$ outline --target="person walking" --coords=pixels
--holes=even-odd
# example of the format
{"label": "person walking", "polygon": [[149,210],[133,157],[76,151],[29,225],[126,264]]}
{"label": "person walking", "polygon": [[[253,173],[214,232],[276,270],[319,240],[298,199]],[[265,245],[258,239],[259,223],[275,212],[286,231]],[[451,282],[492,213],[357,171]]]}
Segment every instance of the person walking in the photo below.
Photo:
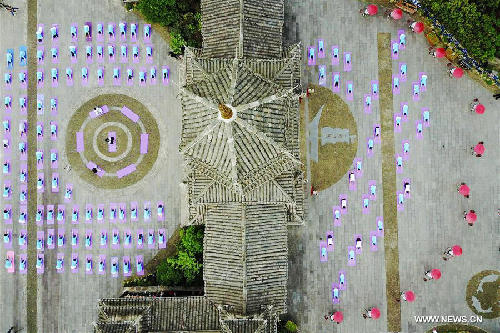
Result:
{"label": "person walking", "polygon": [[493,96],[496,100],[500,99],[500,92],[498,92],[493,95]]}
{"label": "person walking", "polygon": [[403,300],[407,302],[413,302],[415,299],[415,295],[413,291],[409,290],[407,291],[405,291],[401,292],[400,296],[401,297],[396,299],[397,302],[401,302],[401,300]]}
{"label": "person walking", "polygon": [[443,256],[443,260],[447,261],[448,260],[456,256],[458,256],[462,255],[462,249],[459,245],[455,245],[451,247],[449,247],[444,251]]}
{"label": "person walking", "polygon": [[431,279],[437,280],[441,278],[441,271],[438,269],[430,269],[432,270],[428,270],[423,274],[425,275],[423,279],[424,281],[433,280]]}

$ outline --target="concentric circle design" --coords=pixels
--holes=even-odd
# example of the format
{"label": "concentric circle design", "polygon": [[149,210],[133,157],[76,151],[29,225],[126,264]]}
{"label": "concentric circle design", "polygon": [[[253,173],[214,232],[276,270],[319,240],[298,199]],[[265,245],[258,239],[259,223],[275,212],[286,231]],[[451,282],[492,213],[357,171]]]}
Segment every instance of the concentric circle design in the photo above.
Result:
{"label": "concentric circle design", "polygon": [[495,270],[484,270],[474,275],[468,282],[466,290],[466,300],[469,307],[474,313],[488,319],[494,319],[500,317],[500,272]]}
{"label": "concentric circle design", "polygon": [[[71,118],[66,133],[66,154],[73,170],[83,179],[96,187],[110,189],[119,189],[135,184],[145,176],[151,169],[157,158],[160,140],[159,130],[156,121],[144,105],[138,101],[126,95],[106,94],[91,99],[78,108]],[[95,107],[100,107],[107,106],[107,112],[95,117],[90,116]],[[110,149],[110,145],[106,140],[110,134],[114,133],[115,150]],[[77,135],[83,135],[83,149],[77,149]],[[92,169],[95,164],[97,168],[97,174]]]}

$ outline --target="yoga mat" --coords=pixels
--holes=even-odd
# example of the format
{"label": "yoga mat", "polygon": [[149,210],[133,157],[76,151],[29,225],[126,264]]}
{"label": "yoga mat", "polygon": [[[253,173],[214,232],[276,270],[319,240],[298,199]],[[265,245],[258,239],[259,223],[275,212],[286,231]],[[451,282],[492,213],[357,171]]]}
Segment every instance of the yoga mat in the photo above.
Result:
{"label": "yoga mat", "polygon": [[78,205],[74,205],[73,207],[72,216],[72,224],[78,224],[79,222],[79,218],[80,216],[79,211],[79,207]]}
{"label": "yoga mat", "polygon": [[37,88],[42,89],[44,86],[44,73],[42,69],[38,69],[37,74]]}
{"label": "yoga mat", "polygon": [[152,85],[156,85],[157,81],[157,73],[156,66],[152,66],[150,69],[150,77],[149,84]]}
{"label": "yoga mat", "polygon": [[362,177],[363,173],[362,164],[362,159],[360,158],[355,158],[353,162],[353,167],[355,171],[357,177]]}
{"label": "yoga mat", "polygon": [[[63,228],[58,228],[57,231],[57,244],[58,248],[61,248],[65,247],[66,240],[65,239],[65,229]],[[63,239],[63,242],[61,243],[59,243],[59,239]]]}
{"label": "yoga mat", "polygon": [[111,203],[109,204],[110,208],[110,211],[109,218],[112,223],[114,223],[116,222],[117,214],[117,209],[118,207],[116,203]]}
{"label": "yoga mat", "polygon": [[[50,249],[54,249],[55,247],[56,241],[56,237],[55,230],[53,229],[48,229],[47,232],[47,248]],[[52,240],[53,241],[49,241],[50,237]]]}
{"label": "yoga mat", "polygon": [[[101,275],[105,275],[106,273],[106,256],[104,255],[99,255],[98,269],[98,274]],[[100,268],[99,267],[101,264],[102,262],[102,269]]]}
{"label": "yoga mat", "polygon": [[141,67],[139,73],[139,86],[144,87],[146,85],[147,79],[147,73],[144,67]]}
{"label": "yoga mat", "polygon": [[73,188],[72,184],[68,184],[66,185],[65,198],[65,202],[71,202],[72,198],[72,194]]}
{"label": "yoga mat", "polygon": [[38,173],[38,179],[42,180],[41,181],[41,185],[40,183],[39,185],[37,181],[37,187],[38,193],[44,193],[45,183],[44,173],[42,172],[43,173]]}
{"label": "yoga mat", "polygon": [[347,81],[346,86],[346,99],[350,101],[354,100],[353,99],[353,82],[351,81]]}
{"label": "yoga mat", "polygon": [[423,125],[422,121],[418,120],[420,121],[416,121],[416,135],[417,139],[422,139],[423,137]]}
{"label": "yoga mat", "polygon": [[[71,63],[76,64],[78,60],[78,47],[74,45],[71,45],[70,48],[70,57]],[[71,50],[74,50],[74,56],[71,51]]]}
{"label": "yoga mat", "polygon": [[339,276],[338,281],[339,290],[346,290],[347,286],[346,279],[346,275],[345,271],[341,270],[340,272],[339,270]]}
{"label": "yoga mat", "polygon": [[[4,242],[3,240],[4,247],[5,249],[9,249],[12,248],[12,231],[11,229],[7,229],[5,232],[4,237]],[[7,239],[5,239],[5,234],[7,234]]]}
{"label": "yoga mat", "polygon": [[364,111],[366,114],[370,114],[371,112],[371,98],[372,100],[371,94],[365,94],[364,97],[363,102],[364,100]]}
{"label": "yoga mat", "polygon": [[104,50],[103,45],[99,45],[101,44],[97,45],[96,46],[97,58],[97,62],[99,63],[103,63],[104,61]]}
{"label": "yoga mat", "polygon": [[122,22],[119,23],[119,26],[120,40],[124,42],[126,41],[127,23],[122,21]]}
{"label": "yoga mat", "polygon": [[[24,79],[24,82],[20,81],[20,88],[23,89],[27,89],[28,82],[28,78],[27,71],[20,71],[20,75],[23,75]],[[11,87],[11,85],[10,85],[6,88],[10,89]]]}
{"label": "yoga mat", "polygon": [[[58,216],[57,218],[58,224],[64,224],[65,222],[65,206],[63,205],[58,205],[57,212],[58,212]],[[60,214],[61,213],[63,214]]]}
{"label": "yoga mat", "polygon": [[132,45],[133,61],[134,65],[135,64],[139,63],[140,59],[140,55],[138,46],[136,45]]}
{"label": "yoga mat", "polygon": [[132,22],[131,24],[130,22],[130,33],[132,43],[137,41],[137,24],[136,22]]}
{"label": "yoga mat", "polygon": [[344,58],[344,72],[350,72],[352,68],[352,64],[351,53],[349,52],[344,52],[343,55],[344,55],[343,60]]}
{"label": "yoga mat", "polygon": [[324,40],[322,39],[318,39],[318,58],[325,58],[325,53]]}
{"label": "yoga mat", "polygon": [[73,86],[73,73],[72,69],[68,67],[67,69],[66,67],[66,82],[67,86]]}
{"label": "yoga mat", "polygon": [[314,66],[316,65],[315,48],[310,46],[307,49],[308,65],[310,66]]}
{"label": "yoga mat", "polygon": [[157,220],[159,221],[163,221],[165,220],[165,216],[164,211],[165,207],[163,201],[158,201],[157,206]]}
{"label": "yoga mat", "polygon": [[428,77],[426,73],[424,72],[420,72],[419,75],[420,89],[423,93],[424,92],[427,90],[427,79]]}
{"label": "yoga mat", "polygon": [[[165,229],[161,228],[159,229],[158,230],[158,247],[159,249],[163,249],[167,247],[166,233]],[[162,239],[163,236],[163,241]]]}
{"label": "yoga mat", "polygon": [[405,63],[399,63],[399,73],[401,82],[406,82],[407,80],[407,64]]}
{"label": "yoga mat", "polygon": [[402,127],[402,115],[399,113],[397,113],[393,115],[394,125],[394,132],[399,133],[401,133]]}
{"label": "yoga mat", "polygon": [[363,214],[369,214],[370,210],[370,196],[367,194],[363,194],[362,197],[362,210]]}
{"label": "yoga mat", "polygon": [[155,234],[154,229],[148,229],[148,239],[147,244],[148,242],[148,248],[151,249],[155,248],[156,244],[155,243]]}
{"label": "yoga mat", "polygon": [[334,206],[332,207],[333,219],[333,223],[335,227],[342,225],[341,224],[341,211],[340,206]]}
{"label": "yoga mat", "polygon": [[419,99],[420,91],[420,87],[418,82],[414,82],[412,83],[413,93],[413,99],[414,101],[418,101]]}
{"label": "yoga mat", "polygon": [[372,97],[374,100],[378,100],[379,96],[379,92],[378,81],[374,80],[372,80],[371,83],[371,91]]}
{"label": "yoga mat", "polygon": [[107,230],[101,230],[99,242],[101,248],[107,248],[108,244],[107,236],[108,238]]}
{"label": "yoga mat", "polygon": [[423,126],[426,127],[430,127],[430,113],[429,108],[422,108],[422,118]]}
{"label": "yoga mat", "polygon": [[168,66],[162,66],[162,81],[163,85],[168,85],[169,83],[169,77],[170,71]]}
{"label": "yoga mat", "polygon": [[373,138],[369,137],[368,139],[367,137],[367,157],[370,158],[373,156],[374,152],[374,142]]}
{"label": "yoga mat", "polygon": [[[131,268],[130,257],[126,256],[123,256],[122,261],[123,259],[123,268],[124,266],[123,272],[123,276],[127,277],[131,276],[132,270]],[[128,264],[129,268],[128,273],[125,269],[126,264],[127,266]]]}
{"label": "yoga mat", "polygon": [[146,154],[148,151],[148,134],[146,133],[141,133],[140,138],[140,154]]}
{"label": "yoga mat", "polygon": [[76,140],[77,152],[83,152],[84,150],[84,141],[83,132],[77,132],[76,135]]}
{"label": "yoga mat", "polygon": [[11,90],[12,86],[12,73],[8,72],[10,73],[5,73],[4,76],[5,87],[7,90]]}
{"label": "yoga mat", "polygon": [[146,46],[146,62],[147,64],[151,64],[153,61],[153,53],[154,51],[152,46]]}
{"label": "yoga mat", "polygon": [[[88,254],[86,255],[85,264],[85,272],[87,275],[91,275],[92,274],[93,266],[92,255]],[[88,264],[90,261],[90,267]]]}
{"label": "yoga mat", "polygon": [[350,191],[355,191],[356,189],[356,178],[354,170],[350,170],[348,173],[348,186]]}
{"label": "yoga mat", "polygon": [[400,87],[399,76],[397,75],[393,75],[392,78],[393,79],[392,84],[392,88],[393,94],[398,95],[400,94]]}
{"label": "yoga mat", "polygon": [[332,91],[335,93],[339,93],[340,91],[340,87],[341,81],[340,83],[341,78],[340,77],[340,73],[338,72],[334,72],[332,76]]}
{"label": "yoga mat", "polygon": [[120,222],[125,222],[126,220],[126,204],[124,203],[120,203],[119,206],[119,211],[118,215]]}
{"label": "yoga mat", "polygon": [[343,194],[340,194],[339,197],[339,202],[341,213],[342,214],[347,214],[348,212],[348,206],[347,195]]}
{"label": "yoga mat", "polygon": [[5,224],[12,224],[12,207],[10,204],[6,204],[4,205],[3,214],[3,219]]}
{"label": "yoga mat", "polygon": [[[362,242],[362,235],[360,234],[355,234],[353,238],[355,245],[356,243],[356,239],[359,238]],[[362,252],[362,248],[359,248],[355,247],[355,251],[356,255],[360,255]]]}
{"label": "yoga mat", "polygon": [[64,271],[64,254],[62,253],[58,253],[57,255],[57,259],[58,259],[62,260],[62,264],[60,268],[59,267],[58,269],[56,264],[56,269],[57,273],[63,273]]}
{"label": "yoga mat", "polygon": [[132,244],[132,235],[130,229],[125,229],[124,234],[123,247],[126,248],[131,248]]}
{"label": "yoga mat", "polygon": [[113,229],[112,232],[112,236],[111,247],[114,249],[119,249],[120,247],[120,239],[119,230],[117,229]]}
{"label": "yoga mat", "polygon": [[113,71],[113,84],[116,86],[120,86],[121,84],[121,79],[120,68],[114,68]]}
{"label": "yoga mat", "polygon": [[107,27],[107,31],[108,41],[110,42],[114,42],[116,38],[115,33],[115,23],[111,22],[109,22]]}
{"label": "yoga mat", "polygon": [[348,260],[347,265],[350,266],[355,266],[356,264],[356,260],[355,247],[353,246],[348,246]]}
{"label": "yoga mat", "polygon": [[127,117],[134,122],[137,122],[139,120],[139,116],[133,112],[125,106],[123,106],[121,110],[121,113]]}
{"label": "yoga mat", "polygon": [[377,232],[378,231],[370,231],[370,251],[374,252],[378,250]]}
{"label": "yoga mat", "polygon": [[[79,266],[80,262],[79,264],[78,254],[74,253],[73,252],[71,256],[72,262],[75,258],[77,261],[77,266],[76,264],[75,268],[71,268],[71,272],[74,273],[78,273],[79,269]],[[71,266],[71,263],[70,264]]]}
{"label": "yoga mat", "polygon": [[391,57],[393,60],[397,60],[399,56],[399,42],[397,41],[391,41]]}
{"label": "yoga mat", "polygon": [[399,174],[403,172],[403,157],[401,155],[397,154],[395,155],[396,169],[396,173]]}
{"label": "yoga mat", "polygon": [[374,143],[376,143],[380,144],[381,142],[381,128],[380,124],[376,123],[378,124],[374,124],[373,129],[373,135]]}
{"label": "yoga mat", "polygon": [[93,54],[92,47],[91,45],[87,45],[85,49],[86,56],[86,60],[87,64],[92,64],[93,62]]}
{"label": "yoga mat", "polygon": [[37,205],[36,221],[36,225],[38,226],[42,226],[43,225],[44,217],[44,205]]}
{"label": "yoga mat", "polygon": [[12,109],[12,96],[8,95],[6,97],[5,95],[4,102],[5,108],[5,112],[10,113]]}
{"label": "yoga mat", "polygon": [[[27,241],[28,243],[27,234],[27,230],[25,229],[21,229],[19,232],[18,240],[18,244],[20,249],[25,250],[27,247]],[[23,238],[25,240],[23,244],[22,241]]]}
{"label": "yoga mat", "polygon": [[111,131],[109,132],[108,133],[108,137],[114,139],[113,143],[109,142],[108,143],[108,152],[116,152],[117,148],[116,141],[116,132],[112,131]]}
{"label": "yoga mat", "polygon": [[328,258],[327,249],[327,244],[325,241],[321,241],[319,242],[320,254],[320,262],[327,262]]}
{"label": "yoga mat", "polygon": [[70,27],[70,34],[72,42],[78,42],[78,27],[77,23],[72,23]]}
{"label": "yoga mat", "polygon": [[[131,221],[133,221],[134,222],[138,220],[137,206],[138,208],[137,202],[131,202],[130,206],[131,214]],[[136,213],[134,217],[134,213],[133,215],[132,212],[135,208]]]}
{"label": "yoga mat", "polygon": [[[144,271],[143,256],[141,255],[137,255],[136,258],[136,268],[137,274],[138,276],[142,276],[144,275]],[[141,266],[141,270],[140,268]]]}
{"label": "yoga mat", "polygon": [[[142,249],[144,246],[144,240],[143,229],[138,229],[137,232],[137,249]],[[142,241],[138,240],[141,238],[142,238]]]}
{"label": "yoga mat", "polygon": [[369,180],[368,183],[368,191],[369,199],[375,201],[376,201],[376,193],[377,189],[376,182],[375,180]]}
{"label": "yoga mat", "polygon": [[[53,193],[55,193],[59,192],[59,177],[58,173],[53,173],[51,179],[51,189]],[[55,183],[54,181],[55,179]]]}
{"label": "yoga mat", "polygon": [[134,164],[132,164],[124,168],[117,171],[116,174],[118,178],[122,178],[128,175],[136,170],[136,165]]}
{"label": "yoga mat", "polygon": [[25,184],[21,184],[20,187],[20,203],[25,204],[27,200],[27,185]]}
{"label": "yoga mat", "polygon": [[331,289],[332,295],[332,303],[335,304],[339,304],[340,302],[340,289],[338,284],[336,283],[332,283],[332,291]]}
{"label": "yoga mat", "polygon": [[318,66],[318,84],[321,86],[325,86],[326,84],[326,66],[322,65]]}
{"label": "yoga mat", "polygon": [[38,230],[37,233],[36,247],[37,251],[43,251],[44,249],[44,239],[45,239],[44,235],[44,231],[42,231]]}
{"label": "yoga mat", "polygon": [[14,67],[14,59],[15,55],[14,53],[14,49],[7,49],[6,55],[7,59],[7,70],[12,70]]}
{"label": "yoga mat", "polygon": [[56,68],[52,68],[51,71],[51,83],[53,88],[57,88],[58,86],[58,72]]}
{"label": "yoga mat", "polygon": [[405,188],[404,184],[406,183],[410,184],[410,188],[411,186],[411,182],[410,178],[404,178],[402,181],[402,186],[404,193],[404,197],[407,199],[409,199],[411,195],[411,193],[410,192],[406,192],[405,189]]}
{"label": "yoga mat", "polygon": [[151,26],[150,24],[144,24],[144,42],[146,43],[150,43],[151,41],[151,35],[152,31]]}
{"label": "yoga mat", "polygon": [[21,261],[25,263],[25,264],[24,268],[21,268],[21,265],[19,269],[21,275],[22,274],[26,274],[27,272],[27,254],[23,254],[25,253],[21,254],[20,255],[20,263]]}
{"label": "yoga mat", "polygon": [[404,209],[404,195],[402,191],[398,191],[396,192],[397,210],[399,211],[403,211]]}
{"label": "yoga mat", "polygon": [[[25,46],[21,46],[19,47],[20,61],[20,66],[23,67],[27,65],[27,47]],[[24,53],[24,57],[23,55]]]}
{"label": "yoga mat", "polygon": [[104,69],[103,67],[99,67],[96,72],[97,74],[97,82],[99,86],[103,86],[104,84]]}
{"label": "yoga mat", "polygon": [[114,63],[115,61],[115,46],[111,44],[108,44],[107,49],[108,59],[109,63]]}
{"label": "yoga mat", "polygon": [[92,22],[86,21],[88,22],[84,22],[84,28],[85,39],[87,42],[91,42],[92,40]]}
{"label": "yoga mat", "polygon": [[52,64],[58,64],[59,62],[59,49],[55,46],[51,48],[51,60]]}
{"label": "yoga mat", "polygon": [[[145,222],[149,222],[149,221],[151,218],[151,213],[150,202],[148,201],[146,202],[144,202],[143,211],[143,218]],[[149,212],[149,215],[146,213]]]}
{"label": "yoga mat", "polygon": [[88,204],[86,204],[85,213],[85,222],[88,223],[92,223],[93,215],[93,210],[92,205]]}
{"label": "yoga mat", "polygon": [[402,156],[405,161],[408,160],[410,152],[410,145],[408,140],[403,140],[402,143]]}
{"label": "yoga mat", "polygon": [[37,65],[43,65],[44,61],[45,54],[45,50],[43,46],[38,46],[37,51]]}
{"label": "yoga mat", "polygon": [[[79,233],[78,229],[72,229],[71,236],[71,245],[73,249],[77,249],[79,246],[80,241],[79,238]],[[76,241],[73,241],[74,240]]]}
{"label": "yoga mat", "polygon": [[[332,231],[327,231],[326,233],[327,247],[327,251],[329,252],[334,251],[334,232]],[[331,242],[330,240],[331,238]]]}
{"label": "yoga mat", "polygon": [[8,273],[14,273],[15,271],[15,256],[14,251],[7,251],[6,256],[7,260],[8,258],[11,264],[11,265],[7,270]]}
{"label": "yoga mat", "polygon": [[402,120],[406,122],[408,119],[409,111],[409,107],[407,102],[401,102],[400,105],[400,112],[402,119]]}
{"label": "yoga mat", "polygon": [[398,36],[399,48],[403,50],[406,48],[406,35],[404,30],[398,30]]}
{"label": "yoga mat", "polygon": [[37,253],[37,261],[40,260],[41,260],[41,266],[37,267],[37,274],[39,275],[44,273],[44,264],[45,266],[44,254],[42,253]]}
{"label": "yoga mat", "polygon": [[84,242],[86,250],[87,249],[92,249],[93,242],[92,237],[92,230],[87,229],[85,232],[85,238]]}
{"label": "yoga mat", "polygon": [[20,163],[20,170],[19,179],[20,183],[22,183],[26,184],[27,182],[27,175],[28,171],[27,167],[27,163]]}
{"label": "yoga mat", "polygon": [[102,42],[104,39],[103,23],[102,22],[98,22],[100,23],[97,23],[97,40],[98,42]]}
{"label": "yoga mat", "polygon": [[22,96],[19,98],[20,106],[20,111],[23,115],[27,114],[27,96]]}
{"label": "yoga mat", "polygon": [[51,168],[53,169],[57,169],[58,167],[58,153],[57,149],[51,149],[50,152],[50,156]]}
{"label": "yoga mat", "polygon": [[[97,217],[97,222],[102,224],[105,218],[105,205],[103,204],[98,204],[97,209],[98,212]],[[99,213],[100,212],[102,213]]]}

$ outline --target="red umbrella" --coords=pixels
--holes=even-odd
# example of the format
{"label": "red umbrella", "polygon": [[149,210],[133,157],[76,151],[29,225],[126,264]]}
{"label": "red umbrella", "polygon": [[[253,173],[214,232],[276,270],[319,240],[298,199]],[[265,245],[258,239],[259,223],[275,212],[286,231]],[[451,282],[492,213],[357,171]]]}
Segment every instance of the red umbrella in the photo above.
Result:
{"label": "red umbrella", "polygon": [[437,280],[440,279],[441,275],[441,271],[438,269],[432,269],[431,271],[431,275],[433,279]]}
{"label": "red umbrella", "polygon": [[374,319],[378,319],[380,316],[380,310],[378,308],[374,307],[371,310],[371,317]]}
{"label": "red umbrella", "polygon": [[483,114],[485,112],[485,108],[483,104],[479,104],[475,106],[475,112],[478,114]]}
{"label": "red umbrella", "polygon": [[461,184],[463,185],[460,185],[459,189],[459,193],[464,196],[468,196],[470,192],[470,188],[465,184]]}
{"label": "red umbrella", "polygon": [[445,57],[446,53],[445,49],[443,48],[437,48],[435,52],[437,58],[441,58]]}
{"label": "red umbrella", "polygon": [[452,247],[453,255],[458,256],[462,255],[462,249],[459,245],[455,245]]}
{"label": "red umbrella", "polygon": [[333,320],[338,323],[341,323],[343,320],[343,313],[340,311],[336,311],[333,315]]}
{"label": "red umbrella", "polygon": [[376,5],[372,4],[371,4],[367,6],[367,10],[369,15],[372,16],[377,14],[378,12],[378,7]]}
{"label": "red umbrella", "polygon": [[391,17],[396,20],[398,20],[402,18],[403,14],[402,10],[398,8],[396,8],[391,11]]}
{"label": "red umbrella", "polygon": [[481,143],[477,143],[479,144],[476,144],[474,148],[474,152],[477,154],[483,154],[485,152],[485,148],[483,144]]}
{"label": "red umbrella", "polygon": [[413,28],[414,32],[419,33],[423,32],[424,28],[424,24],[421,22],[416,22],[416,23]]}
{"label": "red umbrella", "polygon": [[453,73],[452,73],[455,78],[461,78],[463,75],[463,70],[460,68],[456,67],[455,69],[454,67]]}
{"label": "red umbrella", "polygon": [[477,216],[474,212],[470,211],[466,214],[466,221],[472,223],[473,223],[477,220]]}
{"label": "red umbrella", "polygon": [[411,302],[413,302],[415,299],[415,295],[413,291],[409,290],[410,291],[406,291],[405,294],[406,301]]}

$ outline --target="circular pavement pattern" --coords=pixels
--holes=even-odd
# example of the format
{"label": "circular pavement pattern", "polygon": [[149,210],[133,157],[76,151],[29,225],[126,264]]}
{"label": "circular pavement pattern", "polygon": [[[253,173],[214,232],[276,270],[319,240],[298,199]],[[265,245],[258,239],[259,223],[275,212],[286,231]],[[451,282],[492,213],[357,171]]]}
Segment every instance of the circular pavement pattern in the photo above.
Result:
{"label": "circular pavement pattern", "polygon": [[500,272],[493,270],[485,270],[474,275],[468,282],[466,292],[466,300],[469,307],[474,313],[488,319],[492,319],[500,317]]}
{"label": "circular pavement pattern", "polygon": [[[357,126],[354,118],[350,111],[348,106],[339,95],[334,94],[330,89],[314,85],[314,91],[308,99],[309,119],[309,124],[311,124],[318,113],[322,108],[322,113],[317,127],[318,153],[318,163],[311,158],[311,182],[315,189],[319,191],[327,188],[338,182],[347,172],[352,167],[353,161],[357,151],[358,139]],[[333,130],[333,136],[332,140],[336,143],[328,143],[322,142],[322,130],[326,132]],[[309,138],[312,138],[311,126],[309,129]]]}
{"label": "circular pavement pattern", "polygon": [[[86,102],[77,109],[70,119],[66,134],[66,153],[72,169],[83,179],[96,187],[110,189],[119,189],[135,184],[140,180],[150,171],[158,156],[160,137],[157,123],[151,114],[143,104],[129,96],[116,94],[107,94],[98,96]],[[93,112],[94,107],[101,107],[107,105],[109,111],[94,118],[88,115]],[[115,132],[115,151],[110,151],[109,144],[105,141],[111,132]],[[77,152],[77,132],[83,133],[84,151]],[[139,118],[132,119],[121,112],[124,106]],[[141,143],[144,138],[147,133],[147,152],[141,150]],[[102,173],[95,174],[91,169],[94,164]]]}

